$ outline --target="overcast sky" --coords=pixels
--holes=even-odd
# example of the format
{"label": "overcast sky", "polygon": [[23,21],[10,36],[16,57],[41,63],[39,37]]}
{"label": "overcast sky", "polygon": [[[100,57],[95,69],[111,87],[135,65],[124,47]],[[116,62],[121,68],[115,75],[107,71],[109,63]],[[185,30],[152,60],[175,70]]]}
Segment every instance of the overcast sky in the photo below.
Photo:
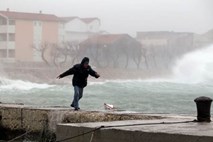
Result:
{"label": "overcast sky", "polygon": [[101,19],[102,24],[100,29],[107,31],[111,33],[128,33],[134,36],[137,31],[168,31],[187,32],[204,33],[209,30],[213,28],[213,0],[0,0],[0,10],[5,10],[9,7],[11,11],[32,12],[38,12],[42,9],[43,13],[54,14],[58,16],[68,16],[91,17],[97,17]]}

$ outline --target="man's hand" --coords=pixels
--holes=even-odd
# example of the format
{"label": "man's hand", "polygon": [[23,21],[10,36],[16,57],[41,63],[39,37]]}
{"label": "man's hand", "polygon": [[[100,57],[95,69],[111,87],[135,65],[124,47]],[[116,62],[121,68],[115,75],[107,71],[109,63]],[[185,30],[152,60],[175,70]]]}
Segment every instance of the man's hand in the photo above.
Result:
{"label": "man's hand", "polygon": [[61,79],[61,78],[60,74],[57,78],[57,79]]}
{"label": "man's hand", "polygon": [[95,74],[97,79],[98,78],[101,76],[97,73]]}

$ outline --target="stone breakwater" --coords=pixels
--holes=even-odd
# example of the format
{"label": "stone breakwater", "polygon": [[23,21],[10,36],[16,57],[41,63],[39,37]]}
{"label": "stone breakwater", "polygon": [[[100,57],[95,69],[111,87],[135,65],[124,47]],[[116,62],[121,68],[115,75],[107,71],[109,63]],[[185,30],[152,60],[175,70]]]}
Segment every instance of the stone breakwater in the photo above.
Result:
{"label": "stone breakwater", "polygon": [[161,119],[161,116],[151,116],[142,114],[128,113],[105,112],[91,111],[77,111],[79,112],[74,111],[70,108],[64,107],[45,107],[31,106],[20,104],[0,104],[0,140],[8,140],[20,134],[28,132],[32,134],[34,138],[39,137],[45,136],[47,139],[47,135],[51,135],[52,142],[55,138],[56,125],[59,123],[75,123],[96,122],[100,122],[128,120],[148,120]]}

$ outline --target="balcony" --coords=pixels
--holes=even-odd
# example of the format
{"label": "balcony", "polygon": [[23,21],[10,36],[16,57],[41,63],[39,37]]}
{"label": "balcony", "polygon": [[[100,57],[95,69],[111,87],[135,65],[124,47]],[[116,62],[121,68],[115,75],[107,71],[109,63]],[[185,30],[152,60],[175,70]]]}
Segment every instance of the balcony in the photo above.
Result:
{"label": "balcony", "polygon": [[7,49],[7,42],[5,41],[0,41],[0,49]]}
{"label": "balcony", "polygon": [[15,62],[15,58],[4,58],[0,57],[0,60],[3,62]]}
{"label": "balcony", "polygon": [[9,41],[8,44],[8,49],[15,49],[15,42],[13,41]]}
{"label": "balcony", "polygon": [[15,25],[9,25],[8,28],[8,33],[15,33]]}
{"label": "balcony", "polygon": [[[0,41],[0,49],[7,49],[7,42],[5,41]],[[15,42],[13,41],[8,41],[8,49],[15,49]]]}
{"label": "balcony", "polygon": [[6,33],[7,31],[7,26],[5,25],[1,25],[0,28],[0,33]]}
{"label": "balcony", "polygon": [[[7,25],[9,26],[5,25],[0,25],[0,33],[15,33],[15,25]],[[8,30],[7,28],[8,26]]]}

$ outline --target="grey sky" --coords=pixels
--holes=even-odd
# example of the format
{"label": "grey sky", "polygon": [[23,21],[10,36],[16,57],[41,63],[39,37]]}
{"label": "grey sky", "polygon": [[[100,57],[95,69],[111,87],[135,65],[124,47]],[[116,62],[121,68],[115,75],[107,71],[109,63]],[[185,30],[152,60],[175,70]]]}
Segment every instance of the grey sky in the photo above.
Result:
{"label": "grey sky", "polygon": [[213,0],[0,0],[0,10],[6,10],[6,8],[10,8],[11,11],[34,12],[41,10],[45,13],[52,13],[58,16],[68,16],[91,17],[98,17],[101,19],[102,23],[101,29],[113,33],[128,33],[134,36],[137,31],[182,31],[199,33],[203,33],[213,28]]}

